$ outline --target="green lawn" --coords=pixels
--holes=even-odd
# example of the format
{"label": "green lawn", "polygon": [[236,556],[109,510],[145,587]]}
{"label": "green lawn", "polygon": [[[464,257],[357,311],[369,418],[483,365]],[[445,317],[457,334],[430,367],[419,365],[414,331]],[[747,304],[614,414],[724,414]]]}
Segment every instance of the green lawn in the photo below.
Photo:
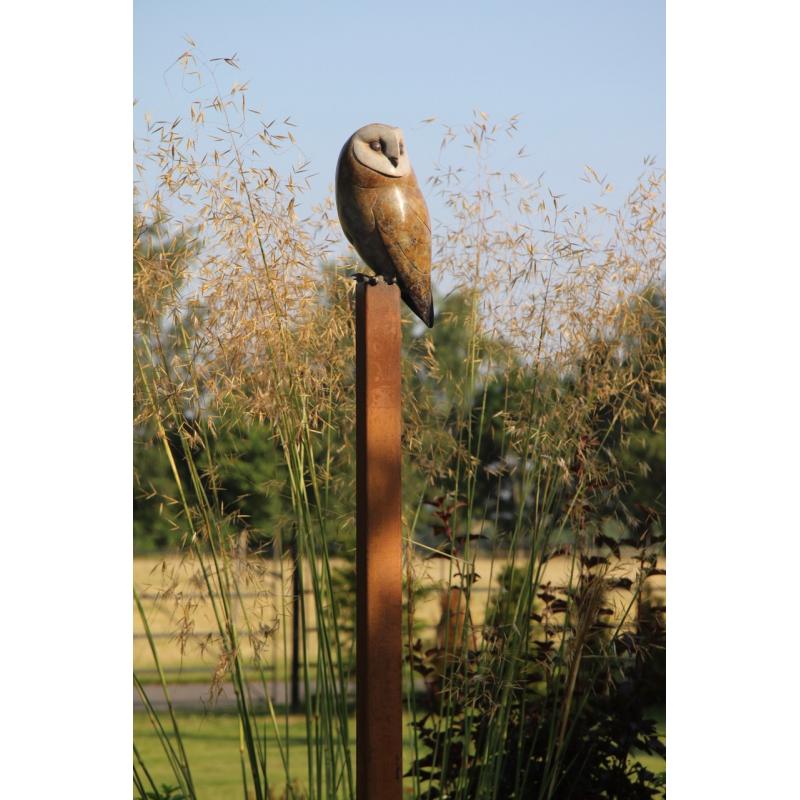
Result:
{"label": "green lawn", "polygon": [[[207,714],[178,712],[177,716],[200,800],[233,800],[243,798],[238,719],[234,714],[214,713]],[[141,756],[157,784],[174,784],[169,767],[160,744],[145,713],[134,713],[134,737]],[[307,759],[305,716],[289,716],[289,775],[301,785],[307,784]],[[285,783],[285,775],[274,736],[270,736],[268,742],[268,778],[276,797],[280,797]],[[639,760],[655,773],[665,770],[664,760],[654,756],[640,755]],[[407,737],[404,748],[404,765],[409,766],[413,760],[413,747],[406,727]],[[654,715],[658,720],[659,735],[664,735],[663,711]],[[353,747],[355,740],[355,719],[351,718],[350,725]],[[279,721],[283,732],[286,717],[280,717]],[[408,790],[410,794],[411,781],[407,778]]]}
{"label": "green lawn", "polygon": [[[177,717],[200,800],[229,800],[243,797],[239,737],[238,717],[233,714],[214,713],[210,714],[177,712]],[[157,784],[175,782],[160,744],[145,713],[134,713],[134,737],[141,756]],[[289,775],[303,787],[307,784],[307,757],[305,716],[289,716]],[[275,737],[270,735],[268,742],[268,778],[276,797],[280,797],[285,783],[285,775]],[[404,763],[409,766],[413,760],[413,745],[408,737],[404,749]],[[355,747],[355,718],[351,717],[350,722],[351,744]],[[285,717],[280,717],[279,722],[284,740]]]}

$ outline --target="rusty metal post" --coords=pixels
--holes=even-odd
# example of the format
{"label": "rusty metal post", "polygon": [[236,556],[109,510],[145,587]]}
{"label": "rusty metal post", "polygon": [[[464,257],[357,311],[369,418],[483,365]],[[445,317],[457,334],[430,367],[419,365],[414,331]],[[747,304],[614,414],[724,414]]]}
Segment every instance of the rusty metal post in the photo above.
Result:
{"label": "rusty metal post", "polygon": [[401,348],[400,295],[398,287],[380,282],[373,285],[362,281],[356,289],[357,542],[357,800],[400,800],[402,793],[402,680],[401,625],[402,605],[400,352]]}

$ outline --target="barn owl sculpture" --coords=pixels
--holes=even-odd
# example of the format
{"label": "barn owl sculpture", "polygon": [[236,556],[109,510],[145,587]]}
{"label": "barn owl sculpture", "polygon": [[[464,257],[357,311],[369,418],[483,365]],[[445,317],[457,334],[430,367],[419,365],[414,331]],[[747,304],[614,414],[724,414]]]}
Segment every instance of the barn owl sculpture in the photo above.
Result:
{"label": "barn owl sculpture", "polygon": [[336,201],[339,218],[346,237],[369,267],[389,283],[398,282],[403,300],[428,327],[432,327],[434,315],[430,276],[431,262],[431,235],[429,214],[406,151],[404,136],[399,128],[374,122],[357,130],[347,141],[341,151],[336,168]]}

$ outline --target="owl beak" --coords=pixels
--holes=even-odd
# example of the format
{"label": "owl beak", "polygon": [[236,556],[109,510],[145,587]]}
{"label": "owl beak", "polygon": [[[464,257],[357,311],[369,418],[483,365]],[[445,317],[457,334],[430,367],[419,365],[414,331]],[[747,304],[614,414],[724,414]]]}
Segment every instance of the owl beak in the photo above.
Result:
{"label": "owl beak", "polygon": [[400,160],[396,157],[392,156],[388,156],[389,159],[392,164],[395,168],[398,166],[398,161]]}

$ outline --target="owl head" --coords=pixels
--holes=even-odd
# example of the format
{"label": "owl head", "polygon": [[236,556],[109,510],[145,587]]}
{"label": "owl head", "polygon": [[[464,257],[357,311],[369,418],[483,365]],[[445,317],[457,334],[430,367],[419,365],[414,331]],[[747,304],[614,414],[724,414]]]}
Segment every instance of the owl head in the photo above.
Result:
{"label": "owl head", "polygon": [[372,123],[361,128],[355,132],[351,138],[351,144],[353,156],[361,165],[382,175],[398,178],[411,174],[411,165],[406,151],[403,132],[400,128],[378,123]]}

